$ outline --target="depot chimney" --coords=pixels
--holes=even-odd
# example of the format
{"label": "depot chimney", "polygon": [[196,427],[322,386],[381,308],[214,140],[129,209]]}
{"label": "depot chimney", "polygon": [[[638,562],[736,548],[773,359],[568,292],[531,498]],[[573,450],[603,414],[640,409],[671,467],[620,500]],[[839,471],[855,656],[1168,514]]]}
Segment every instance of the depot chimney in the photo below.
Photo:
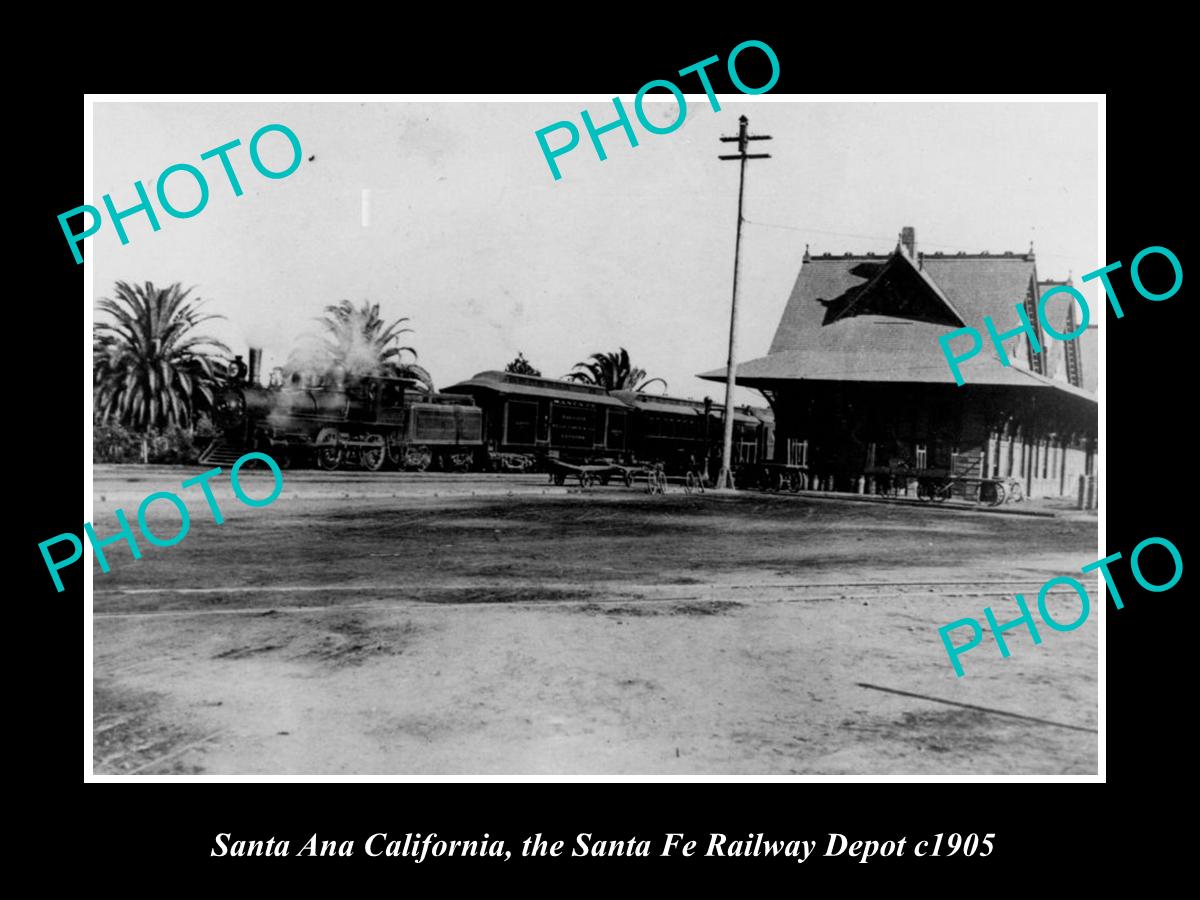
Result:
{"label": "depot chimney", "polygon": [[260,378],[262,359],[262,348],[252,347],[249,350],[249,368],[247,378],[249,385],[260,385]]}
{"label": "depot chimney", "polygon": [[916,260],[915,237],[915,228],[911,226],[903,226],[901,234],[901,243],[910,259]]}

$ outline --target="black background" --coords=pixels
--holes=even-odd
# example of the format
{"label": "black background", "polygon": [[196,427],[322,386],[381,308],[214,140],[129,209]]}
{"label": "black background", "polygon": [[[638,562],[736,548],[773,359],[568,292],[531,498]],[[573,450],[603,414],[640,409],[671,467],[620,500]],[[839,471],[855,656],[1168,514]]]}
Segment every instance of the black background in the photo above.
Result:
{"label": "black background", "polygon": [[[935,890],[974,890],[986,882],[1017,889],[1073,880],[1085,868],[1130,864],[1171,838],[1152,818],[1172,807],[1178,778],[1189,766],[1182,662],[1189,654],[1185,578],[1170,593],[1150,594],[1137,587],[1123,561],[1114,567],[1126,608],[1107,612],[1107,784],[1004,783],[830,784],[366,784],[80,785],[82,804],[38,803],[20,825],[30,843],[51,840],[55,854],[92,872],[145,886],[279,884],[345,888],[365,877],[386,889],[458,885],[461,878],[524,887],[545,877],[631,885],[653,867],[673,885],[756,888],[755,876],[782,875],[781,884],[847,883],[846,874],[884,884],[907,872]],[[117,69],[93,70],[86,88],[97,91],[326,91],[600,93],[628,98],[644,83],[715,54],[723,61],[709,70],[717,93],[733,93],[722,64],[731,48],[748,37],[767,41],[779,56],[782,75],[772,93],[868,91],[1107,91],[1107,259],[1126,263],[1112,278],[1127,314],[1119,321],[1107,310],[1107,551],[1125,553],[1151,534],[1166,537],[1187,557],[1181,511],[1190,499],[1192,399],[1184,290],[1161,304],[1142,300],[1129,283],[1128,262],[1146,245],[1170,247],[1187,269],[1181,212],[1187,144],[1176,136],[1180,112],[1156,47],[1106,72],[1083,64],[1099,52],[1084,32],[1042,21],[997,23],[985,36],[931,41],[926,22],[867,22],[849,8],[835,24],[800,18],[787,27],[731,26],[694,33],[615,21],[610,10],[597,10],[595,27],[566,26],[551,8],[518,40],[523,24],[510,20],[491,40],[414,27],[372,37],[325,23],[320,38],[308,35],[220,43],[222,63],[178,67],[151,54]],[[62,80],[22,103],[39,139],[11,180],[22,194],[15,271],[37,271],[29,291],[50,290],[16,309],[17,352],[30,353],[13,421],[34,423],[12,476],[27,530],[20,537],[29,579],[15,618],[20,644],[35,646],[32,681],[10,673],[34,710],[27,749],[54,785],[69,785],[80,771],[78,640],[82,599],[80,565],[63,572],[68,591],[55,594],[35,544],[81,524],[81,382],[82,280],[55,217],[83,202],[79,152],[84,95]],[[582,859],[409,861],[381,859],[210,859],[214,834],[291,840],[293,853],[308,836],[360,842],[375,831],[436,833],[447,838],[503,837],[511,850],[535,831],[570,844],[577,832],[621,841],[635,835],[658,843],[669,830],[703,842],[708,832],[824,840],[830,831],[878,841],[908,835],[910,843],[942,832],[997,834],[991,858],[855,862],[818,858],[802,865],[770,859]],[[746,84],[764,83],[751,50],[738,60]],[[1095,137],[1064,132],[1044,135],[1048,148]],[[1160,582],[1159,547],[1146,556],[1145,574]],[[23,495],[20,472],[38,472],[36,492]],[[148,881],[162,866],[172,871],[173,882]],[[988,878],[963,881],[965,868]],[[940,21],[936,33],[963,25]]]}

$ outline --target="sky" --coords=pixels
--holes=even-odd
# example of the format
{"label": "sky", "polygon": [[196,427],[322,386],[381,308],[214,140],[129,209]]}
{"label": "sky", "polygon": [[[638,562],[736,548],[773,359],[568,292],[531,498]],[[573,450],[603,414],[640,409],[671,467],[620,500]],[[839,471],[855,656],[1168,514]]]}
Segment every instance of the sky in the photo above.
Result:
{"label": "sky", "polygon": [[[441,389],[487,369],[501,369],[521,351],[546,376],[559,377],[593,353],[627,347],[636,366],[668,381],[671,395],[723,398],[723,387],[694,375],[724,365],[727,351],[738,192],[738,163],[716,159],[735,148],[717,138],[737,133],[739,115],[748,115],[751,133],[773,136],[751,147],[773,157],[747,164],[739,294],[738,358],[765,356],[808,246],[812,253],[891,252],[903,225],[915,226],[918,251],[1025,252],[1033,241],[1040,278],[1078,277],[1108,262],[1097,258],[1097,112],[1095,103],[816,103],[722,95],[717,113],[702,94],[689,96],[682,127],[668,135],[651,134],[639,124],[626,97],[638,147],[619,128],[601,136],[609,158],[599,161],[579,117],[587,108],[598,127],[616,118],[611,100],[551,102],[96,103],[93,138],[95,207],[108,192],[119,211],[137,203],[133,181],[140,179],[155,204],[162,228],[155,233],[142,213],[124,220],[130,242],[122,247],[109,220],[85,245],[94,263],[94,298],[110,297],[114,281],[182,283],[223,317],[203,329],[243,355],[250,344],[264,347],[264,372],[282,363],[326,305],[342,300],[378,302],[386,320],[407,316],[414,333],[404,336]],[[276,181],[258,175],[246,148],[257,128],[273,122],[289,126],[301,142],[303,162],[294,174]],[[160,173],[174,163],[190,163],[206,174],[209,204],[193,218],[172,219],[159,208],[154,189]],[[563,119],[576,123],[582,142],[557,160],[563,178],[553,179],[534,132]],[[243,143],[229,154],[245,193],[235,198],[218,160],[200,161],[200,154],[236,138]],[[265,165],[282,170],[292,158],[286,138],[272,133],[260,144]],[[168,180],[168,198],[188,210],[200,195],[187,174]],[[645,105],[650,121],[665,127],[679,114],[670,100]],[[1095,281],[1083,288],[1094,310],[1103,308]],[[763,403],[756,391],[739,389],[737,402]]]}

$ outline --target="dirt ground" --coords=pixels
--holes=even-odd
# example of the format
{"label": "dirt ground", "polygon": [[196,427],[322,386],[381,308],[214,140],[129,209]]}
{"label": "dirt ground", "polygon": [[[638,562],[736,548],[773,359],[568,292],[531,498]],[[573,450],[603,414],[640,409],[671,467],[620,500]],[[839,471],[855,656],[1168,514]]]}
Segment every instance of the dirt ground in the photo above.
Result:
{"label": "dirt ground", "polygon": [[[982,511],[755,493],[653,496],[623,487],[552,487],[540,476],[286,472],[283,494],[259,510],[237,503],[225,475],[214,486],[225,524],[215,525],[199,490],[178,487],[198,470],[166,467],[96,466],[94,523],[101,538],[115,531],[115,507],[134,517],[139,502],[154,490],[176,490],[193,515],[189,535],[173,548],[142,547],[145,558],[135,562],[123,544],[109,547],[110,574],[94,569],[94,770],[97,774],[336,775],[580,774],[722,775],[851,774],[951,775],[1090,774],[1097,772],[1097,593],[1087,577],[1094,610],[1085,625],[1068,633],[1042,627],[1039,647],[1024,629],[1006,632],[1012,655],[1002,659],[982,618],[990,605],[1001,622],[1016,616],[1015,591],[1035,607],[1038,586],[1097,558],[1095,515],[1021,516]],[[936,629],[964,616],[984,623],[984,643],[961,658],[967,675],[956,678]],[[177,531],[178,513],[158,502],[148,521],[164,537]],[[1075,620],[1079,604],[1071,592],[1050,599],[1062,622]],[[269,493],[266,475],[245,482],[252,497]]]}

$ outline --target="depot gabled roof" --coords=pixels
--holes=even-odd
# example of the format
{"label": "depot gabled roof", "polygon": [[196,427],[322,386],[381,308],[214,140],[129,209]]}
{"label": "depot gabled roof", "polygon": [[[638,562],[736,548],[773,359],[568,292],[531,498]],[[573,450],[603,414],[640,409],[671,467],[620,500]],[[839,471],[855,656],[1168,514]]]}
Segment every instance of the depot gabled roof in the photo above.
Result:
{"label": "depot gabled roof", "polygon": [[[1011,366],[1004,366],[986,334],[982,320],[989,315],[1003,331],[1019,324],[1014,307],[1038,295],[1033,254],[920,255],[914,260],[903,247],[888,255],[806,256],[767,355],[738,365],[738,382],[748,387],[777,387],[783,382],[804,380],[956,383],[937,338],[965,325],[980,330],[983,346],[979,354],[960,365],[966,383],[1024,387],[1054,387],[1094,401],[1094,394],[1043,377],[1030,370],[1028,352],[1019,338],[1006,340]],[[703,379],[725,381],[724,367],[700,374]],[[965,352],[971,342],[967,336],[956,338],[951,350]]]}
{"label": "depot gabled roof", "polygon": [[[1096,318],[1089,305],[1088,312],[1089,326],[1075,341],[1081,380],[1080,386],[1094,393],[1098,387],[1098,370]],[[1066,334],[1074,332],[1083,314],[1077,307],[1077,302],[1068,297],[1060,297],[1046,304],[1045,314],[1050,326],[1060,333]],[[1066,342],[1049,340],[1043,342],[1047,361],[1046,372],[1057,380],[1067,380],[1065,354]],[[1062,286],[1075,287],[1072,279],[1063,280],[1043,279],[1038,282],[1039,298]]]}
{"label": "depot gabled roof", "polygon": [[863,315],[876,315],[960,327],[966,324],[958,310],[938,285],[904,252],[898,250],[882,262],[861,264],[852,268],[849,273],[866,280],[861,285],[853,286],[838,298],[817,300],[825,307],[824,325]]}

